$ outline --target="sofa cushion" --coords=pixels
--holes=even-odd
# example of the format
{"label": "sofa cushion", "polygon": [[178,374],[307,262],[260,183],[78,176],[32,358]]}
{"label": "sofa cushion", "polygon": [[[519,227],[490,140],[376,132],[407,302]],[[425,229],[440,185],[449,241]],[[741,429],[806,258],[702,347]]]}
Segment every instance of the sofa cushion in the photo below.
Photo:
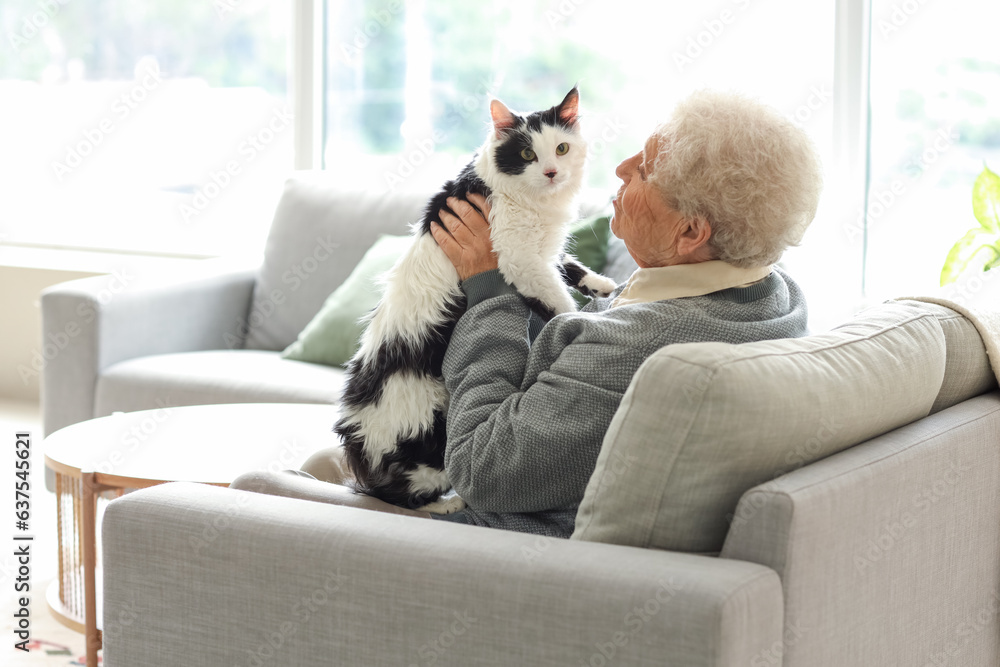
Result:
{"label": "sofa cushion", "polygon": [[238,350],[226,350],[157,355],[137,358],[115,364],[106,369],[97,382],[94,417],[106,416],[113,411],[133,411],[169,406],[262,402],[279,403],[336,403],[343,380],[343,373],[341,369],[281,359],[277,352]]}
{"label": "sofa cushion", "polygon": [[352,358],[360,346],[360,339],[365,326],[361,319],[377,306],[383,292],[378,280],[386,273],[412,244],[412,236],[382,235],[366,253],[350,275],[326,300],[317,314],[306,326],[294,342],[281,353],[282,358],[334,366],[344,365]]}
{"label": "sofa cushion", "polygon": [[997,386],[997,380],[990,364],[986,349],[981,336],[973,323],[963,315],[949,308],[936,304],[913,301],[902,301],[908,304],[934,314],[942,327],[946,344],[946,364],[943,382],[931,411],[932,414],[989,391]]}
{"label": "sofa cushion", "polygon": [[728,520],[743,493],[762,482],[927,415],[941,388],[946,356],[944,336],[935,314],[911,305],[892,302],[867,311],[848,324],[822,335],[739,345],[700,343],[667,346],[650,357],[638,370],[610,427],[578,513],[574,538],[691,552],[715,553],[720,550],[728,529]]}
{"label": "sofa cushion", "polygon": [[406,234],[410,223],[418,221],[429,197],[422,194],[385,194],[374,192],[350,192],[339,190],[322,174],[307,172],[289,179],[276,210],[265,248],[264,260],[260,269],[248,318],[247,349],[282,350],[292,343],[319,310],[326,299],[349,275],[380,234]]}

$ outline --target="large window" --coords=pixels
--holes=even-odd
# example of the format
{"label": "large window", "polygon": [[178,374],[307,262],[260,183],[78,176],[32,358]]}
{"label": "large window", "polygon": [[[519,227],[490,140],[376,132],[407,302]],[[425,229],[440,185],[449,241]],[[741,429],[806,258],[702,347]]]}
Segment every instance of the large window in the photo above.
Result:
{"label": "large window", "polygon": [[[305,165],[309,146],[340,186],[431,191],[466,163],[485,138],[491,94],[524,111],[551,106],[579,82],[590,145],[589,196],[609,196],[616,187],[614,169],[691,90],[704,87],[740,90],[773,105],[801,125],[816,142],[825,164],[827,185],[820,211],[802,246],[784,258],[808,293],[818,329],[842,319],[862,303],[862,287],[870,300],[933,289],[950,245],[973,225],[969,191],[984,163],[1000,170],[1000,62],[994,44],[1000,4],[985,0],[956,0],[950,3],[849,0],[822,2],[717,0],[707,3],[570,0],[219,0],[137,1],[13,0],[0,6],[5,51],[0,70],[0,243],[97,248],[183,255],[211,255],[260,249],[283,180],[293,166],[293,144]],[[291,118],[288,92],[294,79],[298,102],[308,104],[313,89],[320,98],[322,137],[307,114]],[[316,43],[289,50],[294,15],[299,35],[312,36]],[[867,138],[859,161],[841,160],[855,138]]]}
{"label": "large window", "polygon": [[[610,197],[619,185],[613,171],[621,160],[639,150],[653,127],[667,118],[674,104],[693,90],[706,87],[740,90],[773,105],[805,129],[817,144],[827,167],[834,168],[832,151],[835,2],[725,0],[709,3],[649,2],[645,0],[586,2],[575,0],[517,0],[477,3],[413,0],[326,0],[327,16],[324,165],[337,182],[365,188],[432,190],[456,173],[484,141],[489,123],[488,100],[494,94],[516,110],[531,111],[555,104],[578,81],[589,142],[589,197]],[[843,295],[826,295],[830,267],[806,253],[788,257],[801,283],[827,301]],[[825,211],[813,226],[830,230],[840,224],[833,214]]]}
{"label": "large window", "polygon": [[417,0],[327,0],[328,35],[327,50],[325,168],[343,179],[371,187],[434,188],[463,165],[486,138],[489,96],[496,95],[514,109],[532,111],[556,104],[579,81],[590,147],[589,185],[612,192],[617,187],[613,168],[625,157],[639,150],[652,128],[667,117],[674,102],[700,87],[737,88],[759,97],[800,120],[824,151],[829,148],[833,65],[833,4],[776,0],[766,3],[737,0],[709,3],[656,3],[645,0],[619,0],[613,3],[564,0],[516,0],[477,3]]}
{"label": "large window", "polygon": [[11,245],[92,248],[186,255],[209,255],[260,248],[283,177],[291,169],[292,118],[286,99],[287,46],[291,9],[283,0],[51,0],[17,0],[0,5],[0,24],[4,39],[0,68],[0,239]]}
{"label": "large window", "polygon": [[972,210],[972,184],[985,164],[995,171],[1000,170],[1000,55],[996,36],[1000,23],[1000,3],[977,0],[955,0],[945,3],[874,0],[872,7],[871,90],[871,177],[866,215],[859,213],[848,231],[858,245],[866,240],[861,232],[867,229],[867,291],[872,299],[928,292],[936,287],[948,250],[968,229],[977,226]]}

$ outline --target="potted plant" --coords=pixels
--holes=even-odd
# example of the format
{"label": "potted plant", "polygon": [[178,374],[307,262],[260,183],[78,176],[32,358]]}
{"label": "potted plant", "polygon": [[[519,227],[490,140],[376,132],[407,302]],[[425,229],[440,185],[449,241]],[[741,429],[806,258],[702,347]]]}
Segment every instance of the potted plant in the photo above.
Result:
{"label": "potted plant", "polygon": [[985,166],[973,185],[973,212],[980,225],[971,229],[952,247],[947,256],[941,273],[940,282],[942,286],[955,281],[964,271],[987,271],[1000,265],[1000,177]]}

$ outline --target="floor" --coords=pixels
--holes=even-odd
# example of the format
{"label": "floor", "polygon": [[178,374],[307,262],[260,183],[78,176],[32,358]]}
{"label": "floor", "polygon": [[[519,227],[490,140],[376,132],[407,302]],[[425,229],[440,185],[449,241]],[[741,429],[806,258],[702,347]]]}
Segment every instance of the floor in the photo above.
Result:
{"label": "floor", "polygon": [[[44,470],[43,438],[40,409],[38,403],[0,399],[0,440],[3,444],[0,460],[7,471],[0,480],[0,496],[9,507],[3,513],[14,512],[14,477],[10,474],[15,458],[15,434],[27,431],[31,434],[30,479],[30,517],[28,530],[23,532],[15,528],[12,518],[0,538],[4,545],[0,549],[0,606],[3,611],[0,632],[6,638],[0,649],[0,664],[11,667],[42,665],[83,665],[84,636],[60,625],[49,612],[45,600],[45,591],[58,572],[57,557],[55,496],[44,488]],[[27,653],[15,649],[13,645],[13,610],[17,609],[16,601],[24,594],[30,595],[31,642]],[[14,556],[14,534],[34,536],[31,547],[30,592],[15,592],[18,563]]]}

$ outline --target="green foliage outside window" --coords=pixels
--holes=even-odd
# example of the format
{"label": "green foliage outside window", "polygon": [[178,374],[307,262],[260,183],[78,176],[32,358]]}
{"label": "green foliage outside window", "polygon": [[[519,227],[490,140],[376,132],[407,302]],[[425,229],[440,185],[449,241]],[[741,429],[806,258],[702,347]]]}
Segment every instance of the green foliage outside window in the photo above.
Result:
{"label": "green foliage outside window", "polygon": [[986,271],[1000,266],[1000,177],[985,166],[973,185],[973,212],[980,226],[971,229],[954,245],[948,254],[941,273],[941,286],[953,282],[965,271]]}

